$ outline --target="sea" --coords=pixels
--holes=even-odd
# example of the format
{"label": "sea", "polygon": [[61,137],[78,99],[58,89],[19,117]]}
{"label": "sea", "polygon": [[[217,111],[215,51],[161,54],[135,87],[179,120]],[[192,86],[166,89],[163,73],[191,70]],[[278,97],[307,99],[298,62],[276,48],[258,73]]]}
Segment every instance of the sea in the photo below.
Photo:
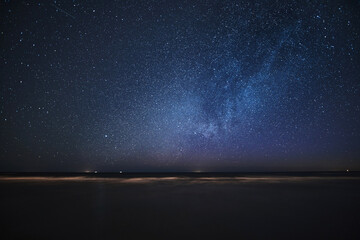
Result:
{"label": "sea", "polygon": [[360,239],[360,172],[292,172],[270,173],[116,173],[90,173],[0,173],[0,239],[7,239],[174,239]]}

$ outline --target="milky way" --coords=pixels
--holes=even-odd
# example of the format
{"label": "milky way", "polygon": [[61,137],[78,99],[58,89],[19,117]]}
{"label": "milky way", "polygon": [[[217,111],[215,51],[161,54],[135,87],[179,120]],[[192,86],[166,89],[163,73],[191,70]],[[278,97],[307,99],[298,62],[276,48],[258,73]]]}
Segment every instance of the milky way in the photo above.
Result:
{"label": "milky way", "polygon": [[360,169],[360,58],[360,2],[354,1],[221,1],[40,1],[36,4],[29,1],[1,1],[1,50],[0,54],[1,98],[0,124],[1,128],[0,171],[81,171],[85,170],[126,171],[230,171],[335,170]]}

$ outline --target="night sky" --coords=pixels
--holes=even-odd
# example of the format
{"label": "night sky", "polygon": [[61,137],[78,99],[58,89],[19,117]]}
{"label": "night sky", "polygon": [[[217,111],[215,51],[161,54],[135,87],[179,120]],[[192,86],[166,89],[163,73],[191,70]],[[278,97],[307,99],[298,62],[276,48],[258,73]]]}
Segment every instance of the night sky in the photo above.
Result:
{"label": "night sky", "polygon": [[147,1],[2,1],[0,7],[0,143],[0,171],[246,171],[360,170],[360,1],[354,1]]}

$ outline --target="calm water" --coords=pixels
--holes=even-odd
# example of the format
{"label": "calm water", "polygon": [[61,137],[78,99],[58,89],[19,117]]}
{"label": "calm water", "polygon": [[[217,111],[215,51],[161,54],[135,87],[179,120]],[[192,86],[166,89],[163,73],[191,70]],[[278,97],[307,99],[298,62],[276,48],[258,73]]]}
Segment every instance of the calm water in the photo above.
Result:
{"label": "calm water", "polygon": [[0,175],[0,221],[2,239],[146,239],[150,238],[167,239],[274,239],[360,239],[360,177],[356,175],[328,174],[323,175],[315,174],[272,175],[202,174],[195,175],[187,174],[171,174],[155,175],[133,174],[120,177],[116,175],[43,175]]}

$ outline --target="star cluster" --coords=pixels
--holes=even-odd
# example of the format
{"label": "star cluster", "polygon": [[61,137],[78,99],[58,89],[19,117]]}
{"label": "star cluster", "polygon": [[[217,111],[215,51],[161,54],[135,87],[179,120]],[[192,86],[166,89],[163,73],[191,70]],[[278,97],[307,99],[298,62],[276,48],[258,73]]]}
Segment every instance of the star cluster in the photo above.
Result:
{"label": "star cluster", "polygon": [[1,1],[0,64],[1,87],[0,92],[0,171],[81,171],[91,169],[110,171],[185,171],[202,170],[206,171],[325,170],[360,169],[360,58],[360,3],[354,1],[129,1],[13,1]]}

